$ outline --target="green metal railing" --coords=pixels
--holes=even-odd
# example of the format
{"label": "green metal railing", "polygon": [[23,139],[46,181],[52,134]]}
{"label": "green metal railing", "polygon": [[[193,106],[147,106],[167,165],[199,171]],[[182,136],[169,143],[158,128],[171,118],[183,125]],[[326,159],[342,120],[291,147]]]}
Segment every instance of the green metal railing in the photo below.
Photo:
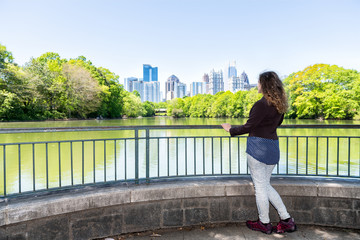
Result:
{"label": "green metal railing", "polygon": [[[0,173],[3,175],[0,180],[0,197],[47,190],[60,189],[75,186],[110,182],[133,181],[137,183],[141,181],[149,182],[153,179],[202,176],[247,175],[248,171],[245,151],[246,147],[246,136],[231,137],[225,136],[163,136],[159,134],[178,130],[201,130],[205,131],[222,128],[218,125],[192,125],[190,126],[132,126],[108,127],[54,128],[0,129],[0,133],[19,133],[85,131],[131,131],[131,136],[115,138],[34,142],[6,143],[0,144]],[[281,158],[273,174],[297,176],[316,176],[360,178],[360,137],[356,136],[279,136]],[[360,129],[359,125],[284,125],[280,128],[347,128]]]}

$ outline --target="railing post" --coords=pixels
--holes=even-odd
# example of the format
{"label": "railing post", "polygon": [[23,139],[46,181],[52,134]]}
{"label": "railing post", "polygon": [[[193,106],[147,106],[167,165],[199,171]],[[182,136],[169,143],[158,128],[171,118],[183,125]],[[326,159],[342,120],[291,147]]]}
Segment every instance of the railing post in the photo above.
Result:
{"label": "railing post", "polygon": [[136,127],[135,132],[135,183],[138,184],[139,184],[139,175],[138,168],[139,162],[138,149],[139,139],[138,134],[138,130]]}
{"label": "railing post", "polygon": [[4,175],[3,173],[4,181],[4,195],[5,197],[7,193],[6,192],[6,148],[4,144],[3,147],[3,167]]}
{"label": "railing post", "polygon": [[150,136],[149,132],[149,128],[146,128],[146,182],[148,183],[150,182],[150,178],[149,174],[150,170],[150,163],[149,158],[150,154],[149,153],[150,149],[149,142],[150,144],[149,134]]}
{"label": "railing post", "polygon": [[18,155],[19,159],[18,159],[19,161],[19,193],[21,193],[21,148],[19,143],[18,146],[18,153],[19,157]]}

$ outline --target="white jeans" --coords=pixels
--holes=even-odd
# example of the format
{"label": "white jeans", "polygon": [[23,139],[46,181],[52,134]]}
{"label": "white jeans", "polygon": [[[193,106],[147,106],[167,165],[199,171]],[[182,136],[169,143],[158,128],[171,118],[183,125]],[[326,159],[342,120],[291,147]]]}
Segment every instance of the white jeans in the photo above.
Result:
{"label": "white jeans", "polygon": [[265,224],[270,222],[269,215],[269,200],[272,205],[276,208],[281,219],[284,220],[290,217],[289,213],[288,213],[284,204],[280,196],[274,188],[270,185],[270,181],[271,175],[273,170],[276,165],[268,165],[257,160],[251,156],[247,154],[248,165],[255,190],[256,202],[260,221]]}

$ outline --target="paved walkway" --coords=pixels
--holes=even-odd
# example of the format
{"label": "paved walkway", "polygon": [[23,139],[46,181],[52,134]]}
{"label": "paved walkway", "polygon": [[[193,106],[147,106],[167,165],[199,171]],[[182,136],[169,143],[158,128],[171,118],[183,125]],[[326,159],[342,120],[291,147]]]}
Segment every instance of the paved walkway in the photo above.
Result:
{"label": "paved walkway", "polygon": [[180,229],[161,230],[153,232],[148,232],[124,236],[113,237],[111,238],[106,238],[106,240],[114,239],[115,240],[207,240],[211,239],[218,240],[245,240],[257,239],[261,240],[274,239],[297,239],[320,240],[330,240],[334,239],[347,240],[351,240],[360,239],[360,230],[353,230],[338,228],[298,225],[298,231],[291,233],[266,235],[260,232],[253,231],[249,229],[243,224],[229,224],[227,225],[213,227],[195,227],[191,229],[188,228]]}

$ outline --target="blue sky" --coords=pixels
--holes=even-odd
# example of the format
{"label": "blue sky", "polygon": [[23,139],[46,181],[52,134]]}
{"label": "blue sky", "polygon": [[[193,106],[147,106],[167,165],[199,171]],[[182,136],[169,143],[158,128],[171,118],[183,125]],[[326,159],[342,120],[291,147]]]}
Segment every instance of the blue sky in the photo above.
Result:
{"label": "blue sky", "polygon": [[286,75],[317,63],[335,64],[346,68],[360,70],[360,0],[216,0],[97,0],[0,0],[1,23],[0,34],[0,43],[4,45],[12,52],[16,62],[22,65],[33,57],[37,57],[48,51],[59,53],[62,58],[73,58],[83,55],[95,65],[104,67],[119,75],[121,84],[126,76],[142,77],[142,64],[150,64],[159,68],[159,80],[164,83],[168,77],[173,74],[179,77],[180,81],[187,83],[201,80],[204,73],[208,73],[212,69],[224,71],[230,62],[236,61],[238,72],[246,71],[252,83],[256,83],[258,74],[265,70],[275,70],[281,75]]}

